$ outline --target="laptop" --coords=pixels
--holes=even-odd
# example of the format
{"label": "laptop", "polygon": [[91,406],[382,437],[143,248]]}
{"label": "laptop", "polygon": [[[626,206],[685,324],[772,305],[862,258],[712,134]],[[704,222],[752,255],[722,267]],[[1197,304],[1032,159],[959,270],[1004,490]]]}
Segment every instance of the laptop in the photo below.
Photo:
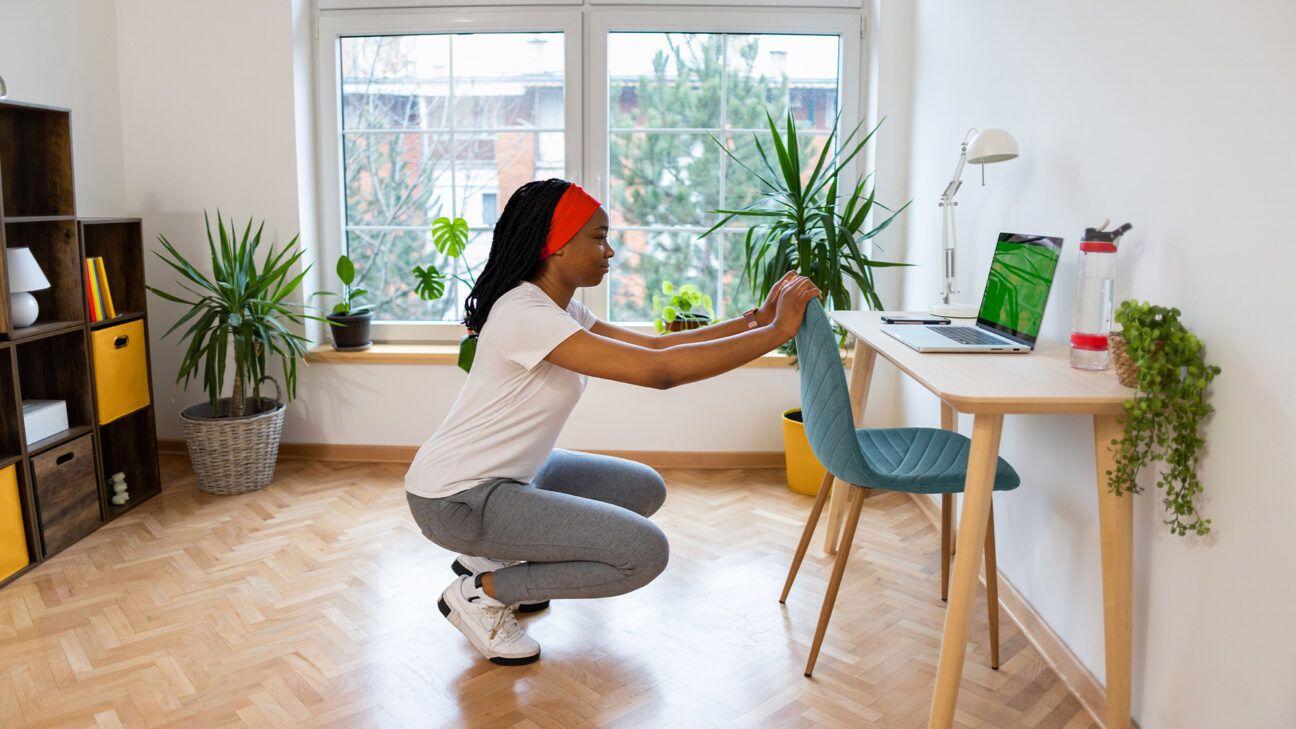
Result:
{"label": "laptop", "polygon": [[1061,237],[1000,233],[975,326],[933,325],[883,325],[883,331],[920,352],[1006,352],[1025,353],[1033,350],[1042,322],[1062,246]]}

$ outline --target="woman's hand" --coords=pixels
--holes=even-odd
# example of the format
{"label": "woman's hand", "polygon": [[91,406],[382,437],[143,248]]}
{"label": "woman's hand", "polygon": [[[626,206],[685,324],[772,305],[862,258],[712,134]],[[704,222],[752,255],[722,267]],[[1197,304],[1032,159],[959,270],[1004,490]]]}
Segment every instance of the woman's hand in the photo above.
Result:
{"label": "woman's hand", "polygon": [[783,277],[772,285],[763,304],[757,310],[754,315],[758,326],[768,325],[774,321],[780,293],[787,283],[797,277],[795,271],[788,271]]}
{"label": "woman's hand", "polygon": [[820,290],[808,277],[796,276],[786,282],[781,289],[777,298],[775,315],[773,325],[785,341],[792,339],[800,328],[808,302],[822,294]]}

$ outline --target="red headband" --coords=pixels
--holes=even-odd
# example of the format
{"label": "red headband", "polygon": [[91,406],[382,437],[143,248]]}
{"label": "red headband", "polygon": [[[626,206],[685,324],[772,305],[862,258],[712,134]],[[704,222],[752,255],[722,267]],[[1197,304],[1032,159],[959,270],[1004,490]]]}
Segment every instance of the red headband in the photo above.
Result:
{"label": "red headband", "polygon": [[553,212],[545,245],[540,253],[539,260],[545,259],[560,249],[573,238],[590,219],[601,203],[576,184],[572,183],[563,194]]}

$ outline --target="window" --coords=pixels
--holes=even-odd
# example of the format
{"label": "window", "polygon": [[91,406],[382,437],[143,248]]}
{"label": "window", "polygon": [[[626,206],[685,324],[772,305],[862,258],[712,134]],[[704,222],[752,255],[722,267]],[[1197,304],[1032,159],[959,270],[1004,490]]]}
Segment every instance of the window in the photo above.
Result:
{"label": "window", "polygon": [[608,39],[609,165],[608,207],[620,259],[610,272],[610,318],[623,322],[644,322],[652,317],[652,297],[666,281],[695,284],[715,300],[717,317],[724,319],[753,305],[756,295],[740,281],[743,268],[742,229],[736,226],[700,238],[719,218],[713,210],[743,207],[757,198],[759,182],[718,147],[722,143],[749,166],[756,166],[756,139],[769,140],[767,112],[781,123],[790,108],[799,127],[819,131],[806,136],[802,157],[809,168],[826,141],[838,104],[838,37],[829,35],[804,35],[616,32]]}
{"label": "window", "polygon": [[[482,33],[342,37],[339,42],[341,119],[340,143],[345,195],[343,208],[346,252],[356,265],[359,284],[368,291],[376,321],[460,321],[466,289],[459,279],[468,277],[465,264],[481,269],[498,214],[496,201],[532,178],[564,175],[563,121],[564,54],[562,33]],[[441,254],[431,245],[430,222],[439,216],[466,218],[471,235],[464,259]],[[429,303],[414,294],[411,267],[429,263],[457,277],[447,280],[445,296]]]}
{"label": "window", "polygon": [[[839,111],[845,124],[858,121],[859,11],[606,7],[594,0],[581,9],[553,7],[418,11],[324,9],[320,12],[319,81],[323,224],[321,261],[348,253],[375,308],[375,341],[457,341],[466,284],[452,277],[441,300],[423,303],[413,292],[412,267],[431,263],[466,279],[484,264],[501,207],[517,187],[529,180],[553,176],[576,180],[602,199],[612,217],[617,256],[605,284],[580,292],[585,303],[601,318],[632,325],[651,320],[651,295],[666,281],[695,284],[712,294],[718,317],[735,316],[757,298],[740,279],[743,229],[736,224],[703,239],[698,236],[718,219],[713,210],[747,204],[757,192],[750,175],[726,158],[712,136],[745,161],[755,154],[754,134],[767,138],[765,109],[779,119],[790,109],[808,144],[803,160],[821,148]],[[437,216],[465,217],[471,229],[465,262],[442,255],[432,246],[429,225]]]}

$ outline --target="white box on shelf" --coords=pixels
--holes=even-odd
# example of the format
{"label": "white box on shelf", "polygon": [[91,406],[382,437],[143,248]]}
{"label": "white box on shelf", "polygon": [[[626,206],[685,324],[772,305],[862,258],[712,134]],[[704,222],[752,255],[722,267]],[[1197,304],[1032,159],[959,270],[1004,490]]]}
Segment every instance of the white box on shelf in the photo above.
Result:
{"label": "white box on shelf", "polygon": [[68,422],[66,402],[59,400],[32,400],[23,400],[23,414],[26,436],[26,441],[28,445],[68,429]]}

